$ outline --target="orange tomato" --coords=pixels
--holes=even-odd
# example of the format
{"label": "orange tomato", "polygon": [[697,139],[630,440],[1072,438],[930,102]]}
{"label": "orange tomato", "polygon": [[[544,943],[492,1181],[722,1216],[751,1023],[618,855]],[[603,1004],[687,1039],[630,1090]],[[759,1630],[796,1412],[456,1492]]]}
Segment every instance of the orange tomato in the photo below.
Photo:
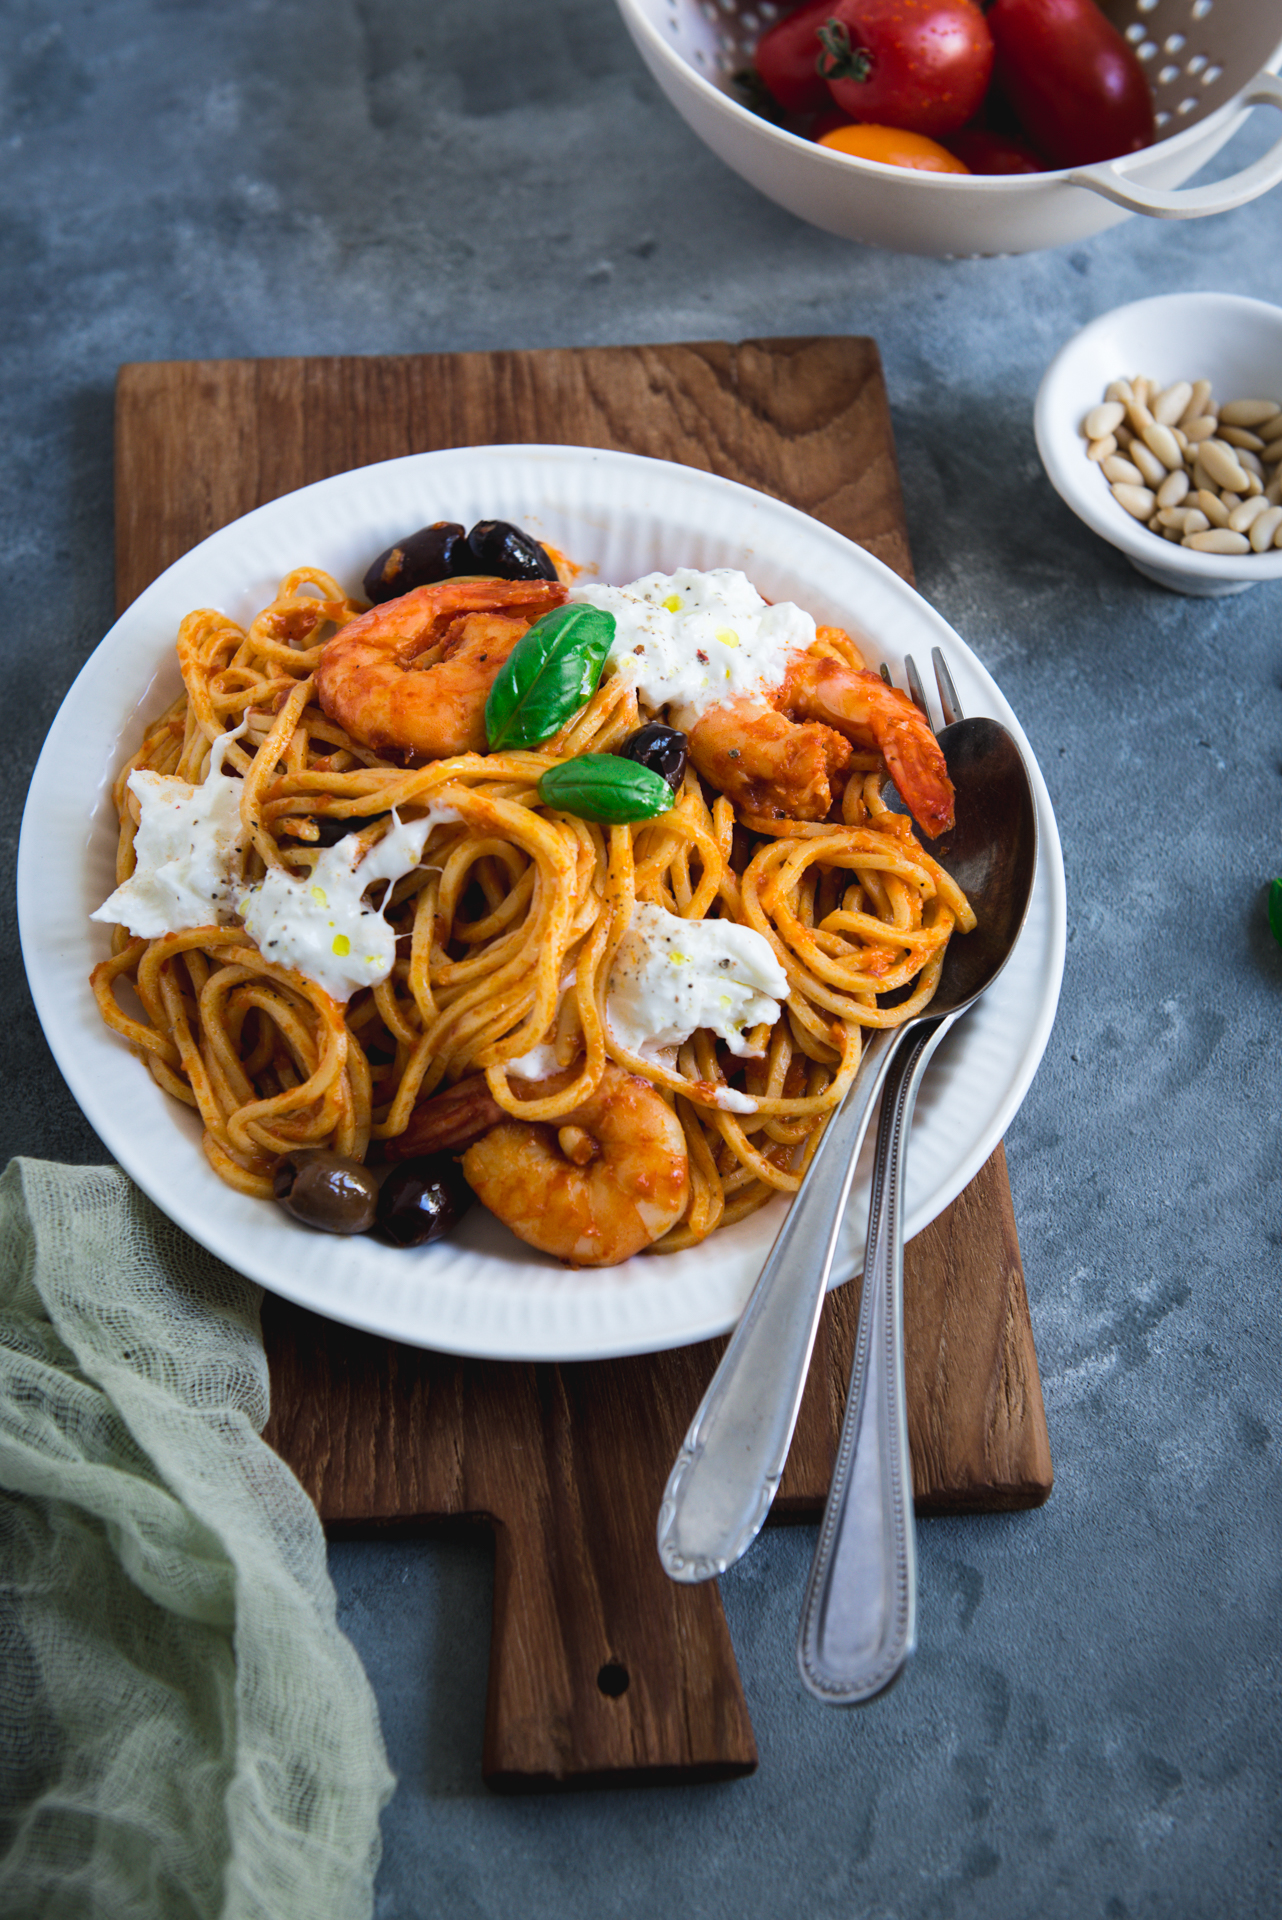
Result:
{"label": "orange tomato", "polygon": [[873,124],[860,123],[830,129],[821,136],[818,143],[835,150],[885,164],[927,171],[967,174],[971,170],[942,146],[926,136],[906,130]]}

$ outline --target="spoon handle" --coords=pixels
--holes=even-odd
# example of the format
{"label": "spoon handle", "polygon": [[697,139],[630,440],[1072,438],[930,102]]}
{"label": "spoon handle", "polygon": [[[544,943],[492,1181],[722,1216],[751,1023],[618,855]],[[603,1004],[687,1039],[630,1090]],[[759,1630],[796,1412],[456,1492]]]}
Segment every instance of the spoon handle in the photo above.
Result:
{"label": "spoon handle", "polygon": [[925,1021],[902,1038],[886,1076],[877,1140],[859,1325],[843,1430],[800,1623],[797,1655],[804,1684],[828,1704],[858,1704],[872,1699],[896,1680],[915,1648],[915,1538],[904,1380],[903,1333],[903,1181],[913,1108],[927,1063],[956,1015]]}
{"label": "spoon handle", "polygon": [[742,1555],[761,1528],[778,1487],[793,1434],[855,1163],[899,1033],[880,1029],[869,1037],[854,1081],[842,1106],[829,1122],[730,1343],[689,1428],[667,1483],[657,1525],[658,1550],[666,1572],[677,1582],[694,1583],[717,1576]]}

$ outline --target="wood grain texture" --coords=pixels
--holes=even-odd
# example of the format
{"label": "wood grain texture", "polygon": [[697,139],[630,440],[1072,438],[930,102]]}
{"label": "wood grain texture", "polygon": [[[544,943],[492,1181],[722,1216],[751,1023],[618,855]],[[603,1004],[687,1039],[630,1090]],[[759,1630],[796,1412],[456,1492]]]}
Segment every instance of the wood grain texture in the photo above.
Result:
{"label": "wood grain texture", "polygon": [[[274,1394],[268,1437],[299,1475],[331,1530],[479,1522],[496,1530],[495,1600],[484,1762],[485,1778],[504,1789],[724,1777],[757,1764],[752,1731],[716,1589],[675,1587],[662,1575],[653,1541],[658,1502],[672,1457],[724,1343],[591,1366],[504,1366],[421,1352],[341,1329],[275,1299],[263,1315]],[[527,441],[616,447],[712,470],[797,504],[912,578],[887,402],[874,343],[855,338],[388,358],[146,364],[121,368],[117,392],[117,580],[122,607],[201,537],[277,495],[352,466],[435,447]],[[906,1250],[908,1398],[917,1507],[923,1514],[1033,1506],[1048,1497],[1053,1476],[1005,1161],[1000,1148],[962,1197]],[[821,1509],[835,1453],[858,1312],[857,1284],[829,1297],[775,1519],[812,1519]]]}

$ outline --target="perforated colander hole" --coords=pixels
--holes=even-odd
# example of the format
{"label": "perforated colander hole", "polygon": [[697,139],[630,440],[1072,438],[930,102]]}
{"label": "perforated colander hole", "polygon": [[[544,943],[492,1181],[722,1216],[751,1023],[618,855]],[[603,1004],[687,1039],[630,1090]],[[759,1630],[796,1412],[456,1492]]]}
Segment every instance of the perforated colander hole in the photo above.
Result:
{"label": "perforated colander hole", "polygon": [[627,1691],[630,1681],[629,1673],[623,1665],[614,1660],[601,1666],[597,1678],[597,1684],[600,1692],[610,1698],[619,1698]]}

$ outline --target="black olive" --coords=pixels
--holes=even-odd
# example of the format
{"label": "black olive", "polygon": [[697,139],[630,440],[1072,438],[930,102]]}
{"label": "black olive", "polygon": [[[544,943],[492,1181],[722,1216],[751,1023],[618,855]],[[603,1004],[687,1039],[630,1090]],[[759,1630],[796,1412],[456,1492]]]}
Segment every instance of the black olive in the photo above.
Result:
{"label": "black olive", "polygon": [[377,1220],[381,1235],[400,1247],[424,1245],[451,1232],[475,1198],[455,1159],[446,1152],[406,1160],[394,1168],[384,1182],[379,1197]]}
{"label": "black olive", "polygon": [[467,535],[467,548],[472,557],[472,565],[455,564],[455,572],[478,572],[512,580],[553,579],[557,577],[555,567],[546,550],[529,535],[510,523],[502,521],[482,521],[473,526]]}
{"label": "black olive", "polygon": [[683,732],[659,723],[649,723],[628,736],[615,751],[625,757],[659,774],[675,792],[679,790],[687,765],[687,739]]}
{"label": "black olive", "polygon": [[274,1196],[293,1217],[308,1225],[330,1233],[353,1234],[366,1232],[374,1223],[378,1198],[378,1184],[373,1175],[360,1163],[326,1149],[306,1148],[287,1153],[277,1162],[273,1175]]}
{"label": "black olive", "polygon": [[462,524],[440,522],[421,529],[386,550],[370,566],[363,581],[366,597],[376,604],[393,599],[417,587],[437,582],[455,574],[473,572],[475,568],[466,548]]}

